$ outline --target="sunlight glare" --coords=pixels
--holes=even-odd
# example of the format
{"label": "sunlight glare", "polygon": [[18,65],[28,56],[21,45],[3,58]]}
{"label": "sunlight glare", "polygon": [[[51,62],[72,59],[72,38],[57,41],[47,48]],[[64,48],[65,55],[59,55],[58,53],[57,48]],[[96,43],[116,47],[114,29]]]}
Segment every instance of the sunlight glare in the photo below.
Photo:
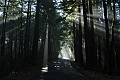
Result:
{"label": "sunlight glare", "polygon": [[74,54],[68,46],[66,43],[64,47],[63,45],[62,48],[59,54],[58,58],[69,60],[74,61],[75,60],[74,55]]}
{"label": "sunlight glare", "polygon": [[41,71],[41,72],[46,73],[44,72],[48,72],[48,67],[43,67]]}

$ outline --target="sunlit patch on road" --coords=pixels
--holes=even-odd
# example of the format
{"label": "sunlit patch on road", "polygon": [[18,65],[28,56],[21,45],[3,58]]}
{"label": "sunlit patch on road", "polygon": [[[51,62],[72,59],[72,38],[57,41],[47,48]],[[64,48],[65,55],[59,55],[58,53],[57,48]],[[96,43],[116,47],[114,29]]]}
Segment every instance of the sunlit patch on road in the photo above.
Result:
{"label": "sunlit patch on road", "polygon": [[41,72],[46,73],[44,72],[48,72],[48,67],[43,67],[41,71]]}

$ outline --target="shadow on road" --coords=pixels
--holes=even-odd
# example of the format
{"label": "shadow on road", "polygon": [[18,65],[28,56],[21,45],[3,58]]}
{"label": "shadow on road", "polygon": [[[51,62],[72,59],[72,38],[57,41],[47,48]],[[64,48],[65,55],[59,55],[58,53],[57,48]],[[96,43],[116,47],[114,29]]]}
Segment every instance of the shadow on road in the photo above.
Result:
{"label": "shadow on road", "polygon": [[76,71],[74,69],[71,65],[69,61],[67,60],[61,59],[57,59],[59,60],[55,60],[49,63],[48,66],[49,67],[44,67],[42,70],[42,75],[41,72],[39,72],[34,75],[27,80],[89,80],[87,78],[80,74]]}

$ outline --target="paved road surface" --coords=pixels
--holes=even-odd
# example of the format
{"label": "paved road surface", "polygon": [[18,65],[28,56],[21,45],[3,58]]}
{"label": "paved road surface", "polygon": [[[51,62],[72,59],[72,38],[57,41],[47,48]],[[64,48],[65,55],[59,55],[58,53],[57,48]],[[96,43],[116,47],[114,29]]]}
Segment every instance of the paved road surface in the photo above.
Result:
{"label": "paved road surface", "polygon": [[29,80],[89,80],[87,78],[83,76],[73,69],[69,61],[61,59],[57,59],[59,60],[56,60],[52,62],[48,65],[48,71],[44,70],[43,70],[44,72],[41,76],[40,73],[37,73],[28,79]]}

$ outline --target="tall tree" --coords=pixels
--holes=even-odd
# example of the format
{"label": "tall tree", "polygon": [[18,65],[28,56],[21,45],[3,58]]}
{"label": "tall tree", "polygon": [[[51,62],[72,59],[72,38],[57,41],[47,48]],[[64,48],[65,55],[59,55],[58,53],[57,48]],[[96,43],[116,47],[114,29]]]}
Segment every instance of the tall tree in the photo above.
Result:
{"label": "tall tree", "polygon": [[[81,19],[80,15],[79,16],[79,23],[75,25],[77,26],[75,27],[74,28],[74,37],[75,41],[74,39],[74,45],[76,49],[74,49],[75,55],[75,60],[78,64],[79,66],[83,66],[83,58],[82,45],[82,32]],[[80,3],[78,6],[78,10],[79,14],[80,14],[81,10],[80,7]],[[73,26],[74,26],[74,25],[73,24]]]}
{"label": "tall tree", "polygon": [[12,73],[14,67],[13,64],[13,59],[14,61],[13,56],[13,33],[10,33],[9,36],[9,52],[10,64],[10,69]]}
{"label": "tall tree", "polygon": [[89,28],[87,24],[88,23],[87,20],[87,13],[86,9],[87,11],[86,6],[86,1],[84,0],[82,0],[83,10],[84,24],[84,30],[85,34],[84,32],[85,36],[85,45],[86,59],[86,68],[90,68],[91,66],[90,55],[91,57],[90,50],[90,43],[89,38],[90,40],[89,33]]}
{"label": "tall tree", "polygon": [[104,64],[105,62],[104,66],[104,70],[105,72],[109,72],[109,58],[110,60],[109,53],[110,49],[109,40],[109,35],[110,37],[109,32],[108,22],[107,13],[107,7],[106,0],[103,0],[104,13],[105,23],[106,37],[106,48],[105,57],[104,61],[105,59]]}
{"label": "tall tree", "polygon": [[75,60],[77,64],[79,62],[77,53],[78,51],[77,52],[77,47],[76,43],[77,45],[76,38],[76,28],[75,21],[73,21],[73,34],[74,46],[74,50]]}
{"label": "tall tree", "polygon": [[38,43],[39,32],[39,28],[40,24],[39,26],[40,18],[40,7],[41,5],[40,4],[41,0],[37,0],[36,13],[35,17],[35,21],[34,34],[33,40],[32,53],[32,57],[31,62],[32,60],[32,65],[36,65],[37,64],[36,61],[37,57]]}
{"label": "tall tree", "polygon": [[97,50],[95,41],[95,37],[94,28],[93,17],[90,15],[93,15],[92,4],[92,0],[89,0],[89,5],[90,19],[90,24],[91,28],[90,31],[91,36],[90,34],[90,39],[91,45],[90,43],[91,56],[91,64],[92,68],[98,67],[97,66]]}
{"label": "tall tree", "polygon": [[[111,41],[110,48],[110,61],[109,59],[110,63],[110,74],[113,75],[114,75],[115,69],[115,55],[114,42],[114,34],[115,20],[115,14],[116,16],[115,6],[116,0],[111,1],[113,2],[113,18],[112,29]],[[111,16],[112,16],[112,15],[108,15]]]}
{"label": "tall tree", "polygon": [[4,4],[5,2],[4,6],[3,19],[3,23],[2,32],[1,45],[1,62],[2,60],[1,65],[2,66],[1,70],[3,73],[4,76],[5,74],[5,31],[6,27],[7,15],[7,0],[5,0]]}
{"label": "tall tree", "polygon": [[30,27],[31,21],[30,23],[31,17],[30,13],[31,15],[31,0],[28,0],[28,4],[27,15],[26,27],[25,31],[25,35],[24,48],[24,62],[25,64],[29,62],[30,48],[29,49],[30,44],[29,46],[30,43],[29,41],[30,39]]}

